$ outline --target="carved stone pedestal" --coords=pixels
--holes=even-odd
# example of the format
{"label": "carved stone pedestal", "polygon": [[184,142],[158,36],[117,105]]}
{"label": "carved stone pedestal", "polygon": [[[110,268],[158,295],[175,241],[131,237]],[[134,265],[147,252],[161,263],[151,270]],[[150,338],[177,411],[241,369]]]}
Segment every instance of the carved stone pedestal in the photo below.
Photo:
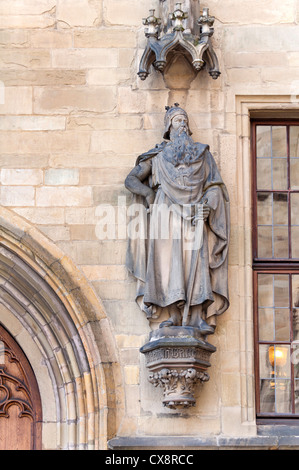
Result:
{"label": "carved stone pedestal", "polygon": [[215,347],[202,339],[202,336],[197,328],[189,327],[162,327],[150,333],[149,340],[139,351],[145,355],[146,361],[146,365],[150,372],[149,381],[155,386],[162,386],[164,398],[162,402],[164,406],[172,409],[183,408],[187,408],[195,405],[194,391],[197,383],[209,381],[209,376],[207,370],[211,365],[209,361],[212,353],[216,351]]}

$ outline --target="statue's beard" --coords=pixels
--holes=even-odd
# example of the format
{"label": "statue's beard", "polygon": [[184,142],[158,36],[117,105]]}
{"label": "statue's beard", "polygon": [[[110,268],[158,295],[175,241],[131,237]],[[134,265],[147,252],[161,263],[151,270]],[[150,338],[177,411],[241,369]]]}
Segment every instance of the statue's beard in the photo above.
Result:
{"label": "statue's beard", "polygon": [[172,161],[175,167],[181,164],[190,165],[196,156],[195,145],[193,140],[184,126],[176,131],[172,131],[171,135],[172,149]]}

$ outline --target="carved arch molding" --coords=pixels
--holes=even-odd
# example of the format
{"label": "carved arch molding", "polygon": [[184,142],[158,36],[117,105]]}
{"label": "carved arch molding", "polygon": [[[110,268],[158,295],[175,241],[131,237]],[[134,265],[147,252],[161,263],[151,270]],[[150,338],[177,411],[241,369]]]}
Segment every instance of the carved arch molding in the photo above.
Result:
{"label": "carved arch molding", "polygon": [[[39,433],[42,433],[42,449],[106,449],[108,440],[115,435],[119,417],[116,413],[116,403],[115,390],[119,390],[117,400],[121,400],[121,384],[115,382],[120,375],[115,346],[110,324],[101,303],[83,274],[65,254],[52,242],[29,223],[6,208],[0,207],[0,322],[9,332],[23,350],[34,371],[41,398],[42,416],[42,423],[36,427],[37,445]],[[16,355],[6,341],[2,340],[5,348],[6,362],[12,360],[11,364],[14,368],[15,378],[9,378],[8,369],[0,371],[0,413],[7,413],[11,406],[12,389],[8,392],[8,383],[22,388],[22,393],[14,398],[22,417],[40,422],[40,414],[35,415],[33,400],[36,396],[30,388],[28,378],[21,376],[17,369]],[[105,392],[109,385],[109,393]]]}

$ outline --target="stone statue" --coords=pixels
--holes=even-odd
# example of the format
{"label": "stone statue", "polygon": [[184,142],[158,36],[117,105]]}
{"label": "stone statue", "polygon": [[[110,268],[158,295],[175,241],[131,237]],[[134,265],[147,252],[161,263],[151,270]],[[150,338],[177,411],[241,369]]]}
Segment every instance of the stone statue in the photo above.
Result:
{"label": "stone statue", "polygon": [[229,197],[214,160],[207,145],[192,141],[187,113],[176,102],[174,106],[166,107],[164,141],[153,149],[139,156],[135,166],[125,180],[125,187],[135,195],[135,202],[142,203],[146,207],[144,221],[148,236],[129,238],[126,265],[129,270],[137,280],[136,300],[149,319],[156,317],[167,308],[167,319],[160,323],[160,328],[183,326],[196,328],[203,336],[214,333],[217,315],[221,314],[229,307],[227,274],[229,235]]}

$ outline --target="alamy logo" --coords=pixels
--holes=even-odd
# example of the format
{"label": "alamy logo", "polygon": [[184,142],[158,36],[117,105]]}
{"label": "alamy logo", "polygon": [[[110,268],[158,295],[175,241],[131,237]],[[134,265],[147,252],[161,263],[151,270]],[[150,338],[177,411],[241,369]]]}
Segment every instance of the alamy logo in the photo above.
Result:
{"label": "alamy logo", "polygon": [[204,222],[203,209],[203,204],[194,205],[164,204],[154,204],[149,208],[140,203],[126,204],[126,197],[118,197],[118,206],[108,205],[104,204],[97,206],[95,213],[97,220],[95,230],[97,238],[101,240],[128,239],[134,240],[157,239],[163,240],[176,239],[184,239],[184,250],[191,250],[199,249],[202,244]]}

